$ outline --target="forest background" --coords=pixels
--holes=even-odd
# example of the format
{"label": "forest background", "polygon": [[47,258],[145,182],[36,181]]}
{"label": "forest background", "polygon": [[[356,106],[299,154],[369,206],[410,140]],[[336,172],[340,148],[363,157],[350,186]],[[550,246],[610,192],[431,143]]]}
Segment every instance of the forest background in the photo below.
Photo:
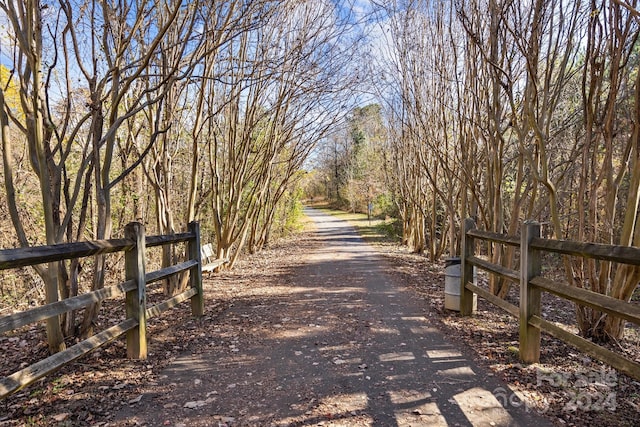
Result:
{"label": "forest background", "polygon": [[[230,269],[242,253],[259,251],[294,224],[302,198],[327,198],[342,207],[397,219],[404,244],[434,261],[459,252],[460,223],[472,216],[482,229],[514,235],[527,218],[542,222],[547,237],[630,246],[640,246],[640,50],[638,46],[640,15],[636,1],[490,0],[323,1],[305,0],[208,1],[0,0],[0,117],[3,167],[0,200],[2,248],[117,238],[127,222],[141,221],[150,235],[181,232],[191,220],[201,221],[202,242],[213,241],[218,256],[230,258]],[[103,286],[121,275],[121,258],[98,257],[1,273],[0,309],[10,311],[30,302],[51,302]],[[640,280],[639,268],[567,257],[557,261],[570,284],[629,301]],[[63,349],[65,336],[92,335],[99,305],[47,322],[50,351]],[[578,307],[576,319],[582,335],[602,341],[620,338],[625,323],[588,308]],[[491,261],[510,268],[517,263],[517,252],[491,245],[484,250]],[[180,248],[168,248],[156,256],[159,264],[170,265],[185,255]],[[504,298],[513,283],[492,278],[488,289]],[[164,284],[168,295],[179,291],[186,281],[177,279]]]}

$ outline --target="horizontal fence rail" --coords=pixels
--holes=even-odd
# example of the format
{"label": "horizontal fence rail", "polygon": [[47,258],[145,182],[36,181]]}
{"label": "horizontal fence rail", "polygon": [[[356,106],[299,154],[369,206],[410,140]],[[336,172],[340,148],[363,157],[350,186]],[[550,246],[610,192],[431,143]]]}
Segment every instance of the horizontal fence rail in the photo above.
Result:
{"label": "horizontal fence rail", "polygon": [[[621,355],[575,334],[556,324],[541,317],[541,292],[546,292],[561,298],[623,319],[636,324],[640,324],[640,306],[599,293],[542,277],[541,253],[547,252],[640,266],[640,248],[633,247],[576,242],[541,238],[539,223],[525,222],[522,227],[521,237],[503,235],[496,233],[476,230],[474,220],[467,219],[464,224],[464,231],[462,235],[462,245],[460,293],[460,310],[462,315],[469,315],[472,311],[472,302],[474,293],[501,308],[519,320],[520,348],[520,358],[527,363],[540,362],[540,332],[543,331],[573,346],[583,352],[606,363],[633,378],[640,379],[640,364]],[[476,240],[487,241],[520,248],[520,272],[489,262],[474,255]],[[510,303],[473,283],[473,267],[475,267],[519,284],[520,288],[519,306]]]}
{"label": "horizontal fence rail", "polygon": [[0,333],[4,333],[36,322],[46,320],[50,318],[64,313],[70,311],[84,308],[93,303],[101,302],[110,299],[123,295],[137,287],[137,285],[134,280],[129,280],[123,283],[84,294],[39,307],[9,315],[0,318]]}
{"label": "horizontal fence rail", "polygon": [[138,322],[132,318],[126,320],[99,333],[77,344],[25,368],[12,374],[7,377],[0,379],[0,398],[3,398],[18,391],[37,380],[53,372],[63,366],[120,337],[121,335],[138,326]]}
{"label": "horizontal fence rail", "polygon": [[640,265],[640,248],[635,247],[576,242],[560,240],[544,239],[537,237],[532,240],[530,245],[532,249],[536,249],[544,251],[576,256],[580,257],[603,260],[633,265]]}
{"label": "horizontal fence rail", "polygon": [[[76,258],[119,252],[125,253],[126,280],[122,283],[83,294],[18,313],[0,317],[0,333],[9,332],[36,322],[47,320],[73,310],[85,308],[92,304],[125,296],[126,317],[123,321],[58,353],[52,355],[6,377],[0,379],[0,400],[10,395],[65,365],[114,340],[123,335],[127,334],[127,356],[133,358],[146,358],[146,320],[155,316],[190,299],[193,316],[204,315],[204,303],[202,283],[202,265],[199,223],[191,222],[187,233],[145,237],[143,225],[132,222],[125,227],[125,238],[37,247],[0,250],[0,270],[30,266]],[[187,242],[187,261],[152,272],[145,272],[145,248]],[[189,286],[185,291],[153,306],[146,306],[146,285],[189,271]],[[224,264],[227,260],[214,260],[216,267]]]}
{"label": "horizontal fence rail", "polygon": [[471,229],[466,233],[470,237],[478,238],[482,240],[490,241],[507,245],[514,246],[520,246],[520,239],[521,238],[493,232],[482,231],[475,229]]}
{"label": "horizontal fence rail", "polygon": [[52,262],[103,254],[125,251],[133,248],[136,243],[128,239],[114,239],[88,242],[78,242],[62,244],[24,248],[8,249],[0,251],[0,270],[4,270],[47,263]]}

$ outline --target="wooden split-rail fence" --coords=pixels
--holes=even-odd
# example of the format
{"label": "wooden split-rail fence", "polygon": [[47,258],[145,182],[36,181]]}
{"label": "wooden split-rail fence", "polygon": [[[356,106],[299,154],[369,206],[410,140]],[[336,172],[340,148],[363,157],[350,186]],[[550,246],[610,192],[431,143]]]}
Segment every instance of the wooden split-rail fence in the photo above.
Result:
{"label": "wooden split-rail fence", "polygon": [[[640,379],[640,364],[589,340],[579,336],[556,324],[541,317],[541,292],[547,292],[564,299],[640,325],[640,306],[636,304],[543,277],[541,257],[546,252],[633,265],[640,265],[640,248],[633,247],[576,242],[541,238],[540,224],[533,222],[525,222],[522,226],[520,237],[477,230],[473,219],[466,219],[462,235],[462,244],[460,292],[460,311],[463,316],[472,314],[474,293],[501,308],[519,320],[519,356],[525,363],[536,363],[540,360],[541,330],[573,346],[583,352],[606,363],[633,378]],[[519,284],[519,306],[512,304],[473,283],[473,266]],[[518,247],[520,252],[520,272],[487,261],[475,255],[475,249],[477,241],[485,241]]]}
{"label": "wooden split-rail fence", "polygon": [[[128,357],[142,359],[147,357],[146,320],[190,299],[192,315],[198,317],[204,314],[204,300],[202,282],[202,270],[209,271],[225,263],[226,259],[211,259],[209,252],[200,245],[199,223],[193,222],[188,225],[188,232],[173,235],[145,236],[144,227],[139,223],[131,223],[125,226],[125,238],[99,241],[76,242],[67,244],[0,250],[0,270],[16,268],[117,252],[124,252],[125,266],[125,282],[14,314],[0,317],[0,335],[33,323],[43,321],[70,311],[84,308],[94,303],[125,296],[126,318],[119,323],[104,330],[89,338],[5,377],[0,379],[0,400],[10,395],[52,372],[125,334]],[[183,262],[152,272],[146,272],[145,248],[181,243],[187,242],[187,260]],[[147,285],[186,271],[190,271],[189,286],[185,291],[153,306],[147,306],[146,289]],[[205,262],[203,266],[203,253]]]}

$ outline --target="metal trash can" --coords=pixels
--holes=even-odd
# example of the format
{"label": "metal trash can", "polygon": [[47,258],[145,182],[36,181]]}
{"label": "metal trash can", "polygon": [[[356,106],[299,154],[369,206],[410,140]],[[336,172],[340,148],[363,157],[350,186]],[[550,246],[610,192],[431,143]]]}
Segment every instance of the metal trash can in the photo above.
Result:
{"label": "metal trash can", "polygon": [[[449,310],[460,311],[460,294],[461,272],[461,259],[458,257],[453,257],[445,259],[445,293],[444,308]],[[477,310],[477,295],[473,293],[473,311]],[[473,282],[476,283],[476,270],[474,266]]]}

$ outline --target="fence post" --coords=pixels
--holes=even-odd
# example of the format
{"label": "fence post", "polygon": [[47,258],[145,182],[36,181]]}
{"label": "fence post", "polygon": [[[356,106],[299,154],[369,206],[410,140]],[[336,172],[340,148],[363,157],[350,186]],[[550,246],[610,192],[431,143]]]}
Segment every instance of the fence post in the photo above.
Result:
{"label": "fence post", "polygon": [[540,237],[540,224],[532,221],[526,221],[522,226],[521,237],[520,256],[521,260],[520,271],[520,287],[519,352],[521,360],[527,363],[535,363],[539,361],[540,353],[540,329],[530,325],[529,321],[533,315],[540,315],[540,290],[534,286],[529,286],[529,281],[533,278],[541,274],[541,266],[540,251],[531,249],[530,244],[533,238]]}
{"label": "fence post", "polygon": [[125,271],[127,280],[135,280],[137,285],[135,289],[126,293],[126,314],[127,318],[133,318],[138,321],[138,325],[134,328],[128,331],[126,335],[127,343],[127,355],[129,358],[142,359],[146,359],[147,355],[146,326],[146,283],[145,260],[145,248],[146,248],[144,227],[141,223],[135,222],[125,225],[125,238],[135,241],[135,246],[130,250],[125,253]]}
{"label": "fence post", "polygon": [[204,298],[202,280],[202,259],[201,252],[200,229],[198,221],[193,221],[188,224],[188,231],[194,234],[194,238],[189,240],[188,249],[189,259],[196,260],[198,266],[194,266],[190,271],[190,286],[198,292],[191,298],[191,303],[192,315],[196,317],[200,317],[204,315]]}
{"label": "fence post", "polygon": [[467,262],[467,258],[474,255],[475,247],[475,240],[473,237],[467,236],[467,232],[476,228],[475,221],[471,218],[464,219],[463,230],[461,238],[461,249],[462,254],[461,259],[461,272],[460,295],[460,314],[463,316],[471,315],[473,311],[473,305],[474,293],[466,288],[466,284],[469,282],[473,282],[473,266]]}

